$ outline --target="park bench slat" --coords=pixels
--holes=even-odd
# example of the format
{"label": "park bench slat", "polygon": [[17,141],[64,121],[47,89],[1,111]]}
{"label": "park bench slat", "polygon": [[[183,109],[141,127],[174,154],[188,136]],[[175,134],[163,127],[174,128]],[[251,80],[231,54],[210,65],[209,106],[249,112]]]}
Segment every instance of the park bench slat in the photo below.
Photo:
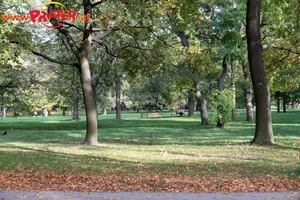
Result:
{"label": "park bench slat", "polygon": [[162,117],[162,112],[152,112],[154,113],[149,113],[147,114],[147,118],[156,117]]}

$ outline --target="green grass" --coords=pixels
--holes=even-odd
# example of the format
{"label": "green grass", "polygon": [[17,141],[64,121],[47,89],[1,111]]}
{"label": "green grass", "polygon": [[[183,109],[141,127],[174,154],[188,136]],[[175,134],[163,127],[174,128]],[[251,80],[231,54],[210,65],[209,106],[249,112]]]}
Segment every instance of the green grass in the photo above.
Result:
{"label": "green grass", "polygon": [[34,173],[85,174],[116,173],[137,174],[145,172],[150,172],[162,174],[179,174],[192,176],[219,177],[245,177],[252,178],[258,176],[269,175],[294,179],[300,176],[300,111],[293,110],[286,113],[279,113],[273,112],[273,128],[277,145],[271,147],[249,146],[249,141],[253,138],[255,127],[253,123],[244,122],[245,116],[244,111],[240,111],[237,121],[231,123],[224,129],[215,128],[215,124],[201,127],[199,116],[194,118],[184,117],[169,117],[169,113],[164,113],[164,117],[155,119],[140,118],[140,113],[126,112],[122,114],[123,120],[115,120],[115,114],[111,113],[105,116],[99,115],[99,146],[80,146],[85,137],[85,122],[84,117],[79,121],[73,121],[68,117],[59,116],[41,117],[21,117],[17,118],[7,117],[0,124],[0,131],[8,130],[7,136],[0,136],[0,168],[2,172],[21,172]]}

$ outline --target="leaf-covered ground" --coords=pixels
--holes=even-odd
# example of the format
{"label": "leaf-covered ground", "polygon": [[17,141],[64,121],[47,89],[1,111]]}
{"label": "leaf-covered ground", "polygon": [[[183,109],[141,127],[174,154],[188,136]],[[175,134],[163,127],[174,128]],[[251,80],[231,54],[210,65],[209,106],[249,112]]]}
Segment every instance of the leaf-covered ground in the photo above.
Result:
{"label": "leaf-covered ground", "polygon": [[0,173],[0,189],[9,190],[15,189],[22,190],[51,190],[55,191],[58,190],[67,191],[102,192],[113,191],[117,192],[122,191],[160,192],[257,192],[300,191],[300,177],[295,180],[290,180],[286,178],[281,179],[271,176],[258,177],[251,180],[247,178],[243,179],[243,178],[236,179],[233,177],[230,179],[226,179],[218,178],[208,179],[200,177],[190,177],[177,174],[171,175],[161,175],[150,173],[146,173],[138,175],[108,175],[102,174],[97,176],[77,175],[42,174],[14,173]]}
{"label": "leaf-covered ground", "polygon": [[300,191],[300,139],[299,135],[300,111],[295,111],[284,115],[273,113],[273,128],[275,133],[276,145],[270,147],[264,146],[249,146],[249,142],[253,137],[255,128],[254,124],[244,122],[244,117],[241,113],[239,120],[231,123],[224,129],[217,129],[215,125],[201,126],[198,118],[178,117],[167,117],[160,119],[141,119],[140,114],[130,112],[122,114],[124,119],[120,121],[114,119],[115,115],[100,116],[99,141],[101,145],[89,147],[79,145],[85,138],[85,119],[76,122],[64,117],[56,116],[45,118],[6,118],[1,124],[1,129],[7,130],[7,135],[0,137],[0,189],[9,190],[17,189],[24,190],[51,190],[96,191],[190,192],[245,192],[262,191],[266,192],[281,191]]}

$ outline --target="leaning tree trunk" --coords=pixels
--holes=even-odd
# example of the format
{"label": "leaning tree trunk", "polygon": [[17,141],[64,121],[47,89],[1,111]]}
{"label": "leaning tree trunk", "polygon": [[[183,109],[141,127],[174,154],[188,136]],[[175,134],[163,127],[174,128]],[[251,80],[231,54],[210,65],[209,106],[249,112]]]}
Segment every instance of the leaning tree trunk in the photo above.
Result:
{"label": "leaning tree trunk", "polygon": [[[87,145],[98,145],[98,118],[97,107],[92,85],[93,84],[88,57],[88,56],[92,41],[92,21],[85,21],[85,27],[84,34],[83,38],[79,52],[80,70],[80,75],[81,81],[84,100],[85,106],[87,127],[86,132],[86,136],[84,144]],[[92,6],[89,0],[83,0],[84,8],[84,14],[92,16]]]}
{"label": "leaning tree trunk", "polygon": [[121,80],[120,76],[117,75],[115,79],[116,93],[116,119],[120,119],[122,118],[121,115]]}
{"label": "leaning tree trunk", "polygon": [[266,145],[270,145],[275,143],[273,133],[271,115],[271,104],[270,93],[269,89],[265,70],[263,62],[262,51],[262,47],[260,31],[260,20],[261,0],[247,0],[247,23],[246,30],[248,50],[248,57],[251,75],[252,81],[256,102],[256,123],[255,134],[254,138],[250,144]]}
{"label": "leaning tree trunk", "polygon": [[85,142],[83,143],[86,145],[94,145],[98,144],[98,129],[97,110],[96,101],[95,101],[92,88],[92,80],[87,53],[86,51],[83,51],[80,64],[81,73],[80,73],[82,88],[83,95],[84,99],[86,115],[86,121],[87,125]]}

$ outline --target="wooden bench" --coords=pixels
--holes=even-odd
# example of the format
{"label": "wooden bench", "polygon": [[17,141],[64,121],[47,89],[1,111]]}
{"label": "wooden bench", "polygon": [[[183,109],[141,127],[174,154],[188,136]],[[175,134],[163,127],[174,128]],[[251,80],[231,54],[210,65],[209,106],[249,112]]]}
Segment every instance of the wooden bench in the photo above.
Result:
{"label": "wooden bench", "polygon": [[148,113],[147,116],[147,118],[156,117],[162,117],[162,114],[164,113],[160,112],[151,112],[153,113]]}

